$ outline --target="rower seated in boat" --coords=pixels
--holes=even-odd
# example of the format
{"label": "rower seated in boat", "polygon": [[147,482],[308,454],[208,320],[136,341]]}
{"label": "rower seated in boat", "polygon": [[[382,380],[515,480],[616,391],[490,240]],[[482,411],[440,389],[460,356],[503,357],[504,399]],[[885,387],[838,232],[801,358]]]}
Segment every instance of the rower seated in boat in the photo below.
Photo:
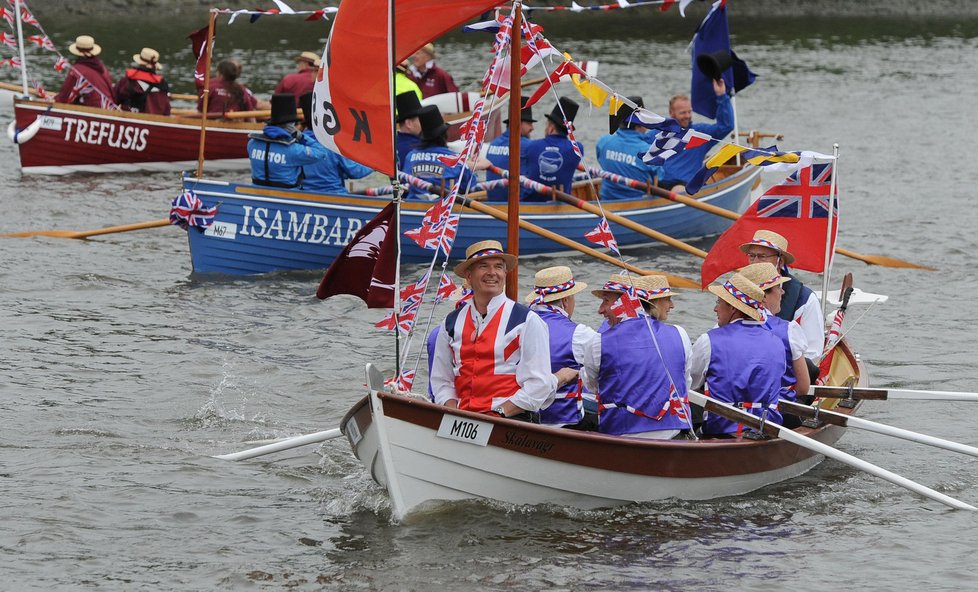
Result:
{"label": "rower seated in boat", "polygon": [[[420,144],[405,156],[404,169],[410,175],[430,183],[446,191],[454,184],[460,184],[461,193],[466,193],[477,180],[473,171],[464,163],[460,162],[452,167],[441,159],[459,156],[447,147],[447,132],[450,126],[445,123],[438,106],[430,105],[422,108],[419,113],[422,132]],[[437,196],[411,184],[407,197],[415,199],[432,200]],[[479,159],[474,168],[483,169],[490,164],[484,159]]]}
{"label": "rower seated in boat", "polygon": [[613,274],[601,288],[591,292],[602,300],[598,311],[608,321],[609,327],[605,332],[595,335],[584,347],[584,369],[581,374],[584,386],[593,392],[598,392],[598,432],[653,439],[672,439],[690,426],[686,403],[688,384],[688,362],[691,349],[689,337],[682,327],[663,323],[651,314],[659,314],[658,300],[670,302],[662,306],[668,312],[673,292],[664,276],[644,276],[636,278]]}
{"label": "rower seated in boat", "polygon": [[159,62],[159,53],[151,48],[145,47],[137,54],[133,55],[133,66],[127,69],[123,77],[119,80],[114,89],[115,100],[123,110],[162,115],[170,115],[171,109],[168,84],[161,72],[163,67]]}
{"label": "rower seated in boat", "polygon": [[[613,133],[599,138],[596,148],[598,162],[603,170],[631,179],[636,179],[652,185],[661,172],[661,167],[651,165],[644,162],[641,155],[648,151],[650,144],[643,132],[638,130],[639,124],[632,119],[634,108],[626,104],[621,104],[616,115],[618,127]],[[600,196],[601,200],[633,199],[645,197],[646,193],[640,189],[633,188],[624,183],[606,179],[601,182]],[[639,96],[632,96],[627,98],[639,107],[644,107],[644,100]]]}
{"label": "rower seated in boat", "polygon": [[472,244],[466,251],[466,259],[455,267],[455,274],[470,282],[473,297],[448,315],[442,325],[436,340],[430,378],[435,402],[450,407],[537,422],[539,410],[552,402],[557,388],[576,377],[576,372],[562,369],[557,375],[551,374],[548,330],[545,322],[534,311],[508,298],[504,293],[506,273],[516,265],[516,256],[504,252],[499,241],[487,240]]}
{"label": "rower seated in boat", "polygon": [[[208,103],[207,107],[208,117],[220,117],[229,112],[246,111],[252,111],[258,109],[260,105],[252,91],[238,81],[242,71],[242,66],[237,60],[228,58],[220,61],[216,68],[217,76],[210,80],[208,88]],[[197,112],[202,112],[204,99],[203,92],[203,84],[201,80],[197,84],[199,97],[197,107]],[[248,119],[245,121],[254,121],[254,119]]]}
{"label": "rower seated in boat", "polygon": [[55,101],[61,103],[76,104],[105,109],[114,107],[112,78],[106,66],[98,56],[102,49],[91,36],[81,35],[76,38],[75,42],[69,45],[69,52],[77,57],[69,70]]}
{"label": "rower seated in boat", "polygon": [[[570,268],[565,266],[543,268],[535,274],[535,287],[525,298],[531,309],[543,319],[549,329],[550,369],[555,373],[564,368],[579,370],[583,362],[585,344],[597,333],[589,327],[571,320],[575,307],[575,295],[587,288],[587,284],[576,280]],[[554,402],[540,411],[540,423],[558,426],[574,426],[581,423],[585,418],[582,386],[579,380],[573,380],[557,389]]]}
{"label": "rower seated in boat", "polygon": [[[783,377],[786,370],[786,358],[783,344],[776,334],[763,326],[763,290],[740,273],[736,273],[722,285],[713,285],[708,288],[717,298],[714,309],[719,325],[699,337],[693,346],[690,369],[692,387],[696,390],[706,389],[707,395],[719,401],[737,406],[752,414],[780,425],[782,417],[777,407]],[[740,437],[743,431],[743,425],[715,414],[705,413],[702,429],[703,435],[709,437]]]}
{"label": "rower seated in boat", "polygon": [[311,141],[297,130],[296,125],[300,120],[297,114],[295,98],[290,94],[284,93],[272,96],[271,116],[260,134],[250,134],[247,148],[250,160],[253,183],[257,185],[286,188],[298,188],[302,181],[302,166],[313,164],[328,157],[328,151],[315,140]]}
{"label": "rower seated in boat", "polygon": [[[520,146],[520,157],[522,161],[525,151],[525,146],[534,128],[533,124],[537,121],[533,118],[532,107],[523,107],[521,111],[519,125],[511,125],[508,117],[502,122],[508,127],[501,135],[488,144],[486,151],[486,159],[495,166],[501,169],[509,170],[509,146],[511,134],[514,130],[518,130]],[[504,201],[508,199],[509,189],[508,185],[500,185],[487,190],[487,200],[492,201]],[[486,181],[495,181],[501,179],[501,175],[491,170],[486,170]],[[528,97],[522,97],[521,101],[524,106],[527,101]]]}
{"label": "rower seated in boat", "polygon": [[322,146],[315,137],[312,122],[312,93],[306,93],[298,100],[303,112],[303,129],[302,134],[307,146],[318,145],[325,153],[325,157],[311,164],[301,166],[303,179],[301,185],[302,190],[323,194],[336,195],[349,195],[346,185],[347,180],[363,178],[375,172],[371,168],[356,162]]}
{"label": "rower seated in boat", "polygon": [[398,170],[404,170],[405,156],[420,145],[422,128],[419,116],[422,108],[420,100],[414,91],[406,91],[395,96],[396,113],[395,117],[397,125],[396,140],[396,150]]}
{"label": "rower seated in boat", "polygon": [[[810,384],[810,377],[805,356],[806,339],[799,324],[782,319],[776,315],[780,311],[783,292],[782,284],[788,282],[790,278],[780,275],[774,265],[767,262],[750,264],[738,272],[759,286],[764,291],[763,310],[765,319],[764,327],[776,334],[782,342],[786,358],[786,368],[783,376],[779,399],[795,402],[798,396],[807,396]],[[784,416],[784,427],[794,428],[800,425],[798,417],[790,414]]]}
{"label": "rower seated in boat", "polygon": [[[583,144],[569,138],[570,130],[579,108],[579,104],[567,97],[560,97],[558,103],[546,117],[548,121],[544,138],[528,140],[523,148],[524,155],[521,161],[521,169],[528,179],[553,187],[565,192],[571,192],[573,176],[583,155]],[[554,199],[549,195],[523,187],[521,193],[521,201],[549,201]]]}

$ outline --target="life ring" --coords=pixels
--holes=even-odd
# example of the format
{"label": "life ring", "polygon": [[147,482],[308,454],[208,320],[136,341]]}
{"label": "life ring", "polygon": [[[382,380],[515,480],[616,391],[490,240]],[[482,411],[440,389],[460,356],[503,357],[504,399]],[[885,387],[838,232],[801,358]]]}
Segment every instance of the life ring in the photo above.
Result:
{"label": "life ring", "polygon": [[439,111],[443,114],[452,114],[472,111],[479,99],[481,94],[474,92],[453,92],[434,95],[426,98],[421,101],[423,106],[434,105],[438,107]]}
{"label": "life ring", "polygon": [[24,144],[33,138],[39,130],[43,119],[39,115],[35,120],[24,129],[18,130],[16,126],[16,120],[10,122],[7,129],[8,138],[15,144]]}

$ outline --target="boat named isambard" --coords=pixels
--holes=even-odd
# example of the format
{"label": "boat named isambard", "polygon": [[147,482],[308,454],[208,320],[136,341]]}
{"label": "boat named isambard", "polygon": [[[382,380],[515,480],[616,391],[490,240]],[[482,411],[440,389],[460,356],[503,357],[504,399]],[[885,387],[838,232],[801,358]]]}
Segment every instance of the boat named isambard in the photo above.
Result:
{"label": "boat named isambard", "polygon": [[[744,438],[717,440],[649,440],[564,429],[527,423],[436,405],[423,396],[388,393],[381,373],[368,364],[369,395],[355,404],[340,423],[356,456],[376,482],[387,489],[396,520],[443,500],[488,499],[517,504],[551,504],[587,509],[612,507],[632,503],[671,499],[703,500],[744,494],[807,472],[824,459],[821,455],[780,438],[757,440]],[[866,374],[845,340],[839,344],[825,383],[845,386],[865,384]],[[844,428],[827,424],[816,427],[799,427],[795,432],[831,446],[844,434]],[[838,400],[824,400],[822,407],[849,415],[857,409],[837,406]]]}
{"label": "boat named isambard", "polygon": [[[76,172],[101,173],[139,171],[178,171],[196,168],[198,161],[202,118],[190,116],[166,116],[16,98],[14,102],[16,138],[22,173],[61,175]],[[234,121],[207,120],[206,127],[205,158],[209,169],[246,169],[250,166],[246,148],[249,133],[260,131],[262,124]]]}

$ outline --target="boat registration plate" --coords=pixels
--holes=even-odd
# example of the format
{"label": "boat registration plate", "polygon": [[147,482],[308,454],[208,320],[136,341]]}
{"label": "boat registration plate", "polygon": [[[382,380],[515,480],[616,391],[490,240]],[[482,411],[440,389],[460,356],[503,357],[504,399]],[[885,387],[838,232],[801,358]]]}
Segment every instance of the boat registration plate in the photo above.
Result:
{"label": "boat registration plate", "polygon": [[493,424],[488,422],[482,422],[456,416],[449,414],[445,414],[442,418],[437,434],[440,437],[455,440],[480,446],[487,446],[489,438],[493,428]]}
{"label": "boat registration plate", "polygon": [[216,221],[205,229],[204,234],[212,237],[233,240],[236,238],[237,224],[219,221]]}

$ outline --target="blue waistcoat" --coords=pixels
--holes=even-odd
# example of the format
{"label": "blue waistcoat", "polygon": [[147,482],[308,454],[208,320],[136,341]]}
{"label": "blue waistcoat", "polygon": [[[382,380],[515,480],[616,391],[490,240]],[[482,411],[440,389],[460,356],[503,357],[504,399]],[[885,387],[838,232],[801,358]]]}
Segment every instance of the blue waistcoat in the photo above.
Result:
{"label": "blue waistcoat", "polygon": [[[771,406],[767,412],[767,419],[778,424],[782,424],[782,416],[773,406],[777,404],[785,368],[784,346],[776,335],[761,325],[744,323],[737,321],[708,331],[711,353],[706,379],[710,397],[729,404],[746,403],[758,403]],[[737,432],[737,423],[711,412],[703,423],[703,434],[723,434]],[[759,417],[763,414],[763,408],[757,407],[746,410]]]}
{"label": "blue waistcoat", "polygon": [[[573,176],[581,159],[575,152],[571,141],[567,136],[560,134],[553,134],[544,138],[526,141],[522,146],[521,169],[527,178],[569,193],[573,182]],[[521,188],[521,201],[552,201],[552,196]],[[583,146],[577,141],[578,148],[583,155]]]}
{"label": "blue waistcoat", "polygon": [[[597,160],[603,170],[651,184],[661,173],[660,167],[649,165],[642,161],[642,157],[650,146],[641,133],[633,129],[618,129],[614,134],[601,137],[596,144]],[[601,199],[632,199],[645,197],[647,192],[603,179],[600,194]]]}
{"label": "blue waistcoat", "polygon": [[[532,309],[544,320],[548,327],[550,338],[550,347],[551,369],[553,373],[565,367],[579,369],[581,366],[574,357],[572,343],[577,324],[565,315],[542,308]],[[548,407],[540,411],[542,424],[571,424],[580,422],[583,418],[583,401],[578,398],[566,398],[567,393],[576,393],[578,386],[578,381],[573,381],[557,390],[556,397],[553,403]]]}
{"label": "blue waistcoat", "polygon": [[795,392],[793,388],[797,381],[792,363],[792,356],[789,338],[789,331],[790,321],[786,321],[773,315],[768,316],[763,326],[771,331],[781,339],[784,347],[786,363],[786,367],[781,383],[780,398],[790,401],[795,401],[796,397]]}
{"label": "blue waistcoat", "polygon": [[[600,404],[628,405],[653,418],[657,416],[669,399],[671,376],[678,398],[686,398],[686,356],[679,330],[675,327],[645,316],[622,321],[601,334],[601,359],[598,377]],[[639,416],[621,407],[599,410],[599,433],[624,434],[663,430],[687,429],[687,422],[669,411],[659,420]],[[647,320],[651,324],[665,364],[661,361],[646,324]]]}

